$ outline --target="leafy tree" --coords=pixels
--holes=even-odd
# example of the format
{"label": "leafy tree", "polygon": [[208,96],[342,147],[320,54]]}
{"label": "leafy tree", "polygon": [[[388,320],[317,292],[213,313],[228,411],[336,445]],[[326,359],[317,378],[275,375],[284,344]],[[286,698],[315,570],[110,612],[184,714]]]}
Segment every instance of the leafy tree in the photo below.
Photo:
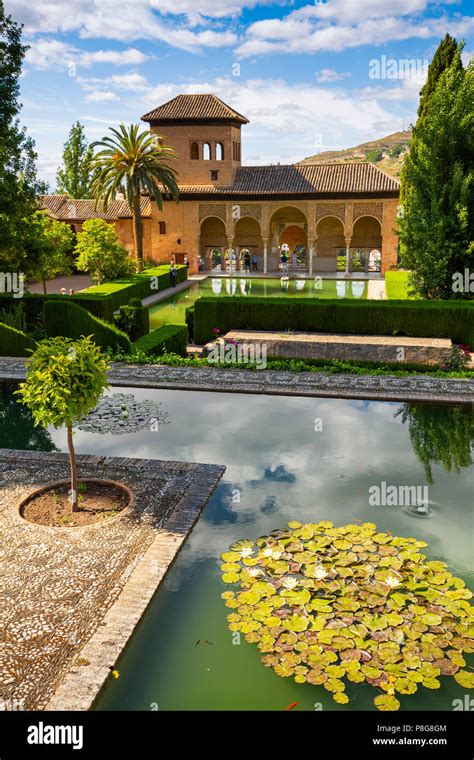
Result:
{"label": "leafy tree", "polygon": [[454,470],[458,473],[461,467],[469,467],[472,463],[471,449],[474,441],[474,423],[471,408],[467,406],[411,403],[404,403],[395,416],[400,415],[403,423],[408,423],[409,434],[413,448],[417,457],[423,466],[428,484],[433,484],[432,464],[442,464],[447,471]]}
{"label": "leafy tree", "polygon": [[91,172],[89,163],[92,156],[92,149],[89,145],[85,135],[83,125],[78,121],[72,125],[68,139],[64,145],[63,156],[63,163],[62,167],[58,169],[56,179],[58,193],[64,193],[75,199],[91,198]]}
{"label": "leafy tree", "polygon": [[14,22],[11,16],[5,14],[3,0],[0,0],[0,268],[4,271],[24,271],[28,256],[24,238],[25,226],[23,220],[36,209],[36,197],[46,191],[46,185],[38,181],[36,173],[36,155],[33,141],[27,135],[25,129],[20,127],[17,116],[21,106],[18,100],[19,92],[19,79],[24,56],[28,48],[21,44],[22,27]]}
{"label": "leafy tree", "polygon": [[160,211],[163,207],[163,195],[169,196],[178,201],[179,192],[176,172],[169,163],[176,158],[173,148],[162,145],[160,136],[146,131],[139,133],[140,125],[132,124],[129,129],[122,123],[118,129],[109,129],[114,137],[105,137],[102,141],[93,143],[92,148],[100,148],[90,161],[93,172],[92,189],[97,201],[101,200],[105,209],[123,187],[132,215],[136,258],[138,271],[143,270],[143,228],[141,214],[141,194],[147,194],[155,200]]}
{"label": "leafy tree", "polygon": [[29,252],[33,254],[33,263],[28,269],[28,276],[43,283],[43,292],[47,295],[47,288],[46,281],[55,278],[59,273],[69,274],[71,270],[71,262],[68,255],[73,249],[75,237],[68,224],[52,219],[45,211],[37,211],[26,220],[28,231],[27,235]]}
{"label": "leafy tree", "polygon": [[26,381],[21,383],[18,391],[19,401],[29,408],[32,413],[35,425],[61,427],[66,425],[69,454],[70,458],[72,511],[78,511],[78,483],[77,466],[73,438],[73,425],[89,414],[96,406],[104,390],[108,387],[107,374],[107,361],[90,336],[76,341],[68,338],[58,337],[39,342],[36,350],[27,364]]}
{"label": "leafy tree", "polygon": [[425,298],[446,298],[459,297],[453,290],[453,274],[474,265],[473,223],[474,199],[474,113],[471,106],[474,101],[474,63],[470,63],[467,70],[463,69],[460,57],[463,48],[459,45],[450,66],[441,73],[433,90],[425,98],[424,111],[414,128],[412,145],[402,172],[401,183],[401,202],[403,210],[398,222],[402,267],[413,270],[413,284],[416,293]]}
{"label": "leafy tree", "polygon": [[370,162],[376,163],[380,161],[383,157],[383,152],[379,149],[372,149],[374,150],[367,151],[366,154],[366,160]]}
{"label": "leafy tree", "polygon": [[134,267],[127,250],[118,240],[114,228],[103,219],[97,218],[84,221],[81,231],[77,233],[77,241],[75,251],[77,258],[76,265],[79,270],[89,272],[99,285],[107,280],[129,275],[133,272]]}
{"label": "leafy tree", "polygon": [[448,34],[445,37],[440,43],[434,55],[428,70],[427,80],[420,92],[420,99],[418,111],[418,115],[421,119],[426,113],[431,97],[435,90],[442,73],[452,66],[453,62],[460,69],[462,69],[462,64],[459,58],[456,58],[458,47],[457,41]]}

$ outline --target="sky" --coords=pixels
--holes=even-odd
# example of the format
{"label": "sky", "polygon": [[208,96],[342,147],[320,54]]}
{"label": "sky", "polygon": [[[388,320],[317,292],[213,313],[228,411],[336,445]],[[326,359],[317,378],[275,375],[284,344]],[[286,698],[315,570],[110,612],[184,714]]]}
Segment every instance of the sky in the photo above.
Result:
{"label": "sky", "polygon": [[141,115],[181,93],[213,92],[248,118],[251,123],[242,128],[242,164],[292,163],[319,152],[350,147],[403,129],[415,121],[419,90],[426,78],[426,68],[445,33],[466,41],[463,58],[466,64],[472,54],[474,23],[467,0],[430,1],[425,0],[197,0],[4,0],[6,11],[24,25],[23,42],[29,45],[21,81],[21,120],[37,144],[39,173],[54,192],[56,172],[70,127],[77,119],[84,125],[89,141],[101,139],[111,125],[139,122]]}

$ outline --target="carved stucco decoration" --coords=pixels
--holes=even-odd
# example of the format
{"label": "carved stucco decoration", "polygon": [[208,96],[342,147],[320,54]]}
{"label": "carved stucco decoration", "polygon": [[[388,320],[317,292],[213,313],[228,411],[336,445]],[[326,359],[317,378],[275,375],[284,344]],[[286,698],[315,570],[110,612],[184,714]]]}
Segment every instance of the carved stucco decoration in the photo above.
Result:
{"label": "carved stucco decoration", "polygon": [[200,222],[207,217],[213,216],[221,219],[226,223],[226,208],[225,204],[211,203],[204,203],[199,205],[199,220]]}
{"label": "carved stucco decoration", "polygon": [[382,223],[383,217],[383,202],[377,201],[373,202],[365,201],[363,202],[355,202],[353,212],[353,220],[354,222],[358,219],[364,216],[372,216],[378,219],[380,223]]}
{"label": "carved stucco decoration", "polygon": [[341,202],[329,202],[325,203],[319,203],[316,205],[316,209],[315,220],[317,225],[318,221],[324,217],[330,216],[335,217],[341,220],[344,225],[345,221],[345,203]]}

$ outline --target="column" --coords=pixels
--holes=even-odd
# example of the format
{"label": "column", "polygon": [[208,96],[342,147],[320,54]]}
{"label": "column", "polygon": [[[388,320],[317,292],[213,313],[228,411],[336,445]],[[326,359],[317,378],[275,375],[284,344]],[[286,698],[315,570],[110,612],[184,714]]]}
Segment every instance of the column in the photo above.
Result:
{"label": "column", "polygon": [[315,244],[315,239],[312,239],[308,241],[309,249],[308,272],[311,277],[313,273],[313,260]]}
{"label": "column", "polygon": [[346,254],[345,271],[346,276],[349,272],[349,268],[350,250],[351,239],[350,236],[345,238],[346,246]]}
{"label": "column", "polygon": [[233,246],[233,242],[234,242],[232,238],[228,238],[228,248],[230,252],[229,255],[229,268],[230,274],[237,269],[237,260],[232,258]]}
{"label": "column", "polygon": [[263,270],[264,274],[267,274],[268,268],[268,240],[267,238],[263,238]]}

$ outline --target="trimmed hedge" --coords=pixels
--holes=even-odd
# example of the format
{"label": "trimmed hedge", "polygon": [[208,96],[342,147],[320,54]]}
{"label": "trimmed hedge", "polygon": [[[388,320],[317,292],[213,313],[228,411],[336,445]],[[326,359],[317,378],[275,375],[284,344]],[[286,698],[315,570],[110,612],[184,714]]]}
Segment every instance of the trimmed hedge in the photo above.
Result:
{"label": "trimmed hedge", "polygon": [[167,324],[155,330],[140,338],[134,345],[134,349],[149,355],[159,356],[165,353],[174,353],[183,357],[187,357],[187,351],[188,333],[186,325],[172,324]]}
{"label": "trimmed hedge", "polygon": [[213,329],[218,328],[222,335],[232,329],[286,330],[350,334],[389,335],[404,335],[419,337],[451,338],[455,343],[474,344],[474,303],[466,301],[428,301],[424,300],[404,301],[365,301],[313,299],[246,297],[220,297],[204,296],[196,301],[194,307],[194,339],[197,344],[203,344],[214,338]]}
{"label": "trimmed hedge", "polygon": [[[112,310],[117,310],[122,306],[127,304],[132,297],[142,299],[159,292],[171,286],[171,280],[170,269],[168,265],[162,265],[148,269],[141,273],[107,283],[89,288],[81,292],[81,296],[93,296],[110,299],[112,306]],[[177,268],[177,283],[187,280],[187,268],[180,264]]]}
{"label": "trimmed hedge", "polygon": [[44,308],[44,304],[49,301],[56,300],[67,300],[77,304],[88,311],[95,316],[106,320],[112,322],[114,309],[111,300],[101,296],[100,297],[79,293],[73,296],[57,294],[37,294],[25,293],[22,299],[14,299],[11,294],[0,294],[0,310],[10,310],[21,301],[24,305],[25,315],[27,328],[29,332],[33,332],[37,323],[39,318],[43,316]]}
{"label": "trimmed hedge", "polygon": [[65,297],[63,300],[53,300],[45,302],[45,324],[47,337],[53,337],[62,336],[77,339],[83,336],[92,336],[96,344],[104,350],[110,349],[114,353],[123,352],[128,354],[132,350],[130,341],[127,335],[109,323],[93,316],[84,309]]}
{"label": "trimmed hedge", "polygon": [[187,307],[185,311],[185,322],[187,326],[188,330],[189,339],[192,343],[194,340],[194,304],[193,306]]}
{"label": "trimmed hedge", "polygon": [[35,340],[23,332],[0,322],[0,356],[18,357],[31,355],[29,349],[34,350],[36,346]]}
{"label": "trimmed hedge", "polygon": [[[120,307],[120,313],[115,319],[116,326],[128,335],[132,342],[149,333],[150,328],[149,309],[141,305],[140,299],[131,299],[128,305]],[[138,305],[132,305],[134,301]]]}

